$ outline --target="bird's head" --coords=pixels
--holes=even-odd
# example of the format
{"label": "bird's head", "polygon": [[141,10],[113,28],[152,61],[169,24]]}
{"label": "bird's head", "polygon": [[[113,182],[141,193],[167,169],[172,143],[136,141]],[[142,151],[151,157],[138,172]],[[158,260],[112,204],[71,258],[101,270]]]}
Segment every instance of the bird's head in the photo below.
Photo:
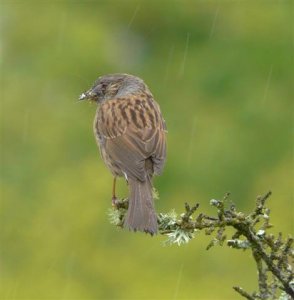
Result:
{"label": "bird's head", "polygon": [[135,76],[127,74],[108,74],[110,75],[105,75],[98,78],[90,89],[80,95],[79,100],[88,100],[100,103],[104,102],[104,101],[118,97],[122,97],[129,94],[135,93],[139,91],[143,91],[147,88],[143,81],[139,78]]}

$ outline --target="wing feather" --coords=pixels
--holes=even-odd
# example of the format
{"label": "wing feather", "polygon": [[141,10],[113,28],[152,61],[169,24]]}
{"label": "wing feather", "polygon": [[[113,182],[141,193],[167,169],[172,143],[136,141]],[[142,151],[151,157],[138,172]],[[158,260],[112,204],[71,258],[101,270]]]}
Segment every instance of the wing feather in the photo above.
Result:
{"label": "wing feather", "polygon": [[128,177],[145,181],[147,173],[145,161],[150,158],[154,166],[151,173],[160,174],[164,165],[166,154],[166,131],[165,122],[162,117],[159,106],[155,101],[138,98],[117,98],[112,100],[109,100],[101,105],[98,114],[98,119],[96,125],[97,134],[104,139],[103,146],[100,144],[101,147],[105,147],[105,152],[109,154],[123,173],[126,173]]}

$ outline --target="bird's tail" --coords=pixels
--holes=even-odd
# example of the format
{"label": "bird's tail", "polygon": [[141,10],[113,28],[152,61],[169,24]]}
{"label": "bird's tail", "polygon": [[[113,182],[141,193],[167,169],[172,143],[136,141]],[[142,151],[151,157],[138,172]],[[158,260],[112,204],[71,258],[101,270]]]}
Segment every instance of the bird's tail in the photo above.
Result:
{"label": "bird's tail", "polygon": [[130,230],[135,231],[142,231],[148,233],[152,235],[157,233],[157,217],[154,205],[152,193],[152,185],[151,181],[148,177],[144,182],[134,179],[128,179],[129,187],[129,205],[127,213],[124,222],[124,227]]}

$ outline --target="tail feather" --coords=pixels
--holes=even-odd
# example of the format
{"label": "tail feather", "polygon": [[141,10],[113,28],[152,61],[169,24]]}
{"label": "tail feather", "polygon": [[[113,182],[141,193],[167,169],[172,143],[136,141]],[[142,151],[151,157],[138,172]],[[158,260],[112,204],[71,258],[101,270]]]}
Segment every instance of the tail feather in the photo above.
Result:
{"label": "tail feather", "polygon": [[129,194],[129,205],[127,213],[124,222],[124,227],[130,230],[135,231],[141,231],[149,233],[152,235],[157,233],[157,217],[156,212],[154,206],[152,194],[152,186],[150,178],[143,182],[133,179],[128,179],[130,193]]}

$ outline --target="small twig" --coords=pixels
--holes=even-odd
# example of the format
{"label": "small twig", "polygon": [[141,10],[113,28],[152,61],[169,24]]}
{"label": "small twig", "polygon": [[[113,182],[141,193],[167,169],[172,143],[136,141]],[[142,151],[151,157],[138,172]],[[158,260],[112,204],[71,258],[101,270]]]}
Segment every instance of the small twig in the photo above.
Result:
{"label": "small twig", "polygon": [[198,208],[199,207],[199,203],[196,203],[193,207],[192,205],[191,209],[188,203],[185,203],[185,208],[186,212],[185,213],[182,217],[183,222],[188,222],[190,218],[193,214]]}
{"label": "small twig", "polygon": [[265,202],[271,195],[273,193],[270,191],[263,196],[261,196],[257,197],[256,204],[256,206],[254,212],[250,215],[249,216],[254,219],[256,216],[261,215],[264,208]]}
{"label": "small twig", "polygon": [[287,255],[288,255],[290,250],[293,243],[293,238],[291,237],[289,237],[286,242],[283,250],[282,251],[279,261],[278,260],[278,265],[277,265],[279,269],[283,267],[281,266],[286,263],[287,263]]}
{"label": "small twig", "polygon": [[248,240],[253,246],[257,252],[261,257],[267,266],[269,270],[273,273],[273,275],[277,277],[283,286],[284,290],[290,295],[294,298],[294,291],[290,284],[290,282],[286,279],[284,277],[281,270],[276,266],[270,257],[263,248],[261,243],[257,237],[247,228],[236,224],[236,228],[240,231],[242,231],[242,233]]}
{"label": "small twig", "polygon": [[267,299],[269,298],[267,281],[267,277],[266,272],[263,266],[262,260],[258,252],[254,250],[253,251],[253,256],[255,260],[257,266],[258,274],[258,281],[260,294],[260,298],[263,299]]}
{"label": "small twig", "polygon": [[247,299],[252,300],[256,300],[255,297],[252,296],[241,288],[242,287],[235,286],[232,288],[242,296],[246,298]]}

